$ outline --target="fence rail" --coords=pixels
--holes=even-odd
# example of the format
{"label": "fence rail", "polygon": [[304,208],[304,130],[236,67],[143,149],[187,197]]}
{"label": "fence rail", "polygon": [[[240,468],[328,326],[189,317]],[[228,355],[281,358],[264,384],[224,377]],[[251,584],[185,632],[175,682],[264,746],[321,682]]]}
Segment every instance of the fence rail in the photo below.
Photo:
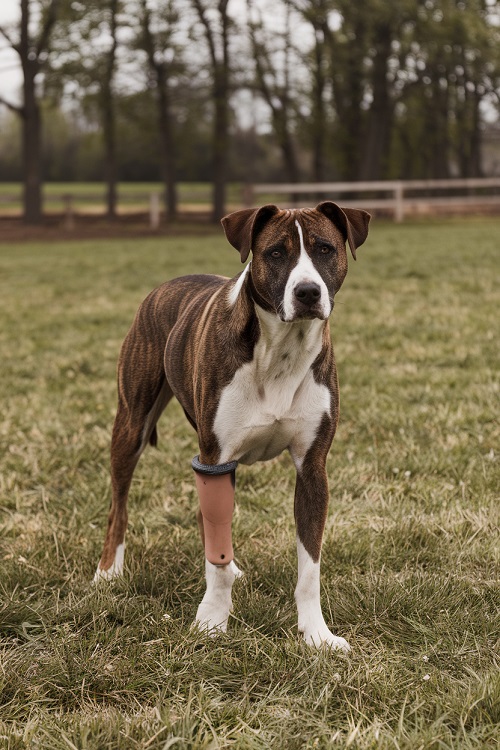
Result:
{"label": "fence rail", "polygon": [[[43,201],[44,206],[50,205],[56,206],[58,211],[63,214],[66,228],[73,229],[78,208],[82,209],[82,213],[105,214],[106,198],[104,192],[85,192],[81,193],[68,191],[68,192],[44,194]],[[150,226],[155,229],[159,227],[161,216],[161,192],[155,190],[147,192],[128,193],[117,200],[117,208],[126,206],[132,208],[130,212],[139,211],[148,214]],[[22,194],[0,194],[0,207],[3,205],[20,207],[22,203]]]}
{"label": "fence rail", "polygon": [[[236,185],[231,186],[228,211],[242,206],[252,206],[276,200],[285,195],[289,200],[289,207],[304,204],[310,195],[315,199],[333,199],[341,201],[343,206],[363,208],[391,214],[396,222],[402,222],[407,215],[428,214],[437,211],[470,213],[484,211],[500,214],[500,177],[482,178],[427,180],[305,183],[272,183],[246,184],[239,190]],[[56,206],[56,212],[62,213],[67,228],[73,228],[77,213],[101,215],[105,214],[105,194],[96,190],[73,192],[69,189],[61,192],[47,192],[44,196],[44,205]],[[153,189],[118,192],[118,207],[120,214],[148,213],[151,228],[159,228],[162,212],[161,191]],[[210,195],[208,189],[203,193],[193,185],[193,190],[187,189],[180,200],[180,209],[182,213],[198,211],[209,214],[210,208]],[[0,193],[0,215],[11,215],[10,206],[15,206],[16,215],[21,209],[21,193]]]}
{"label": "fence rail", "polygon": [[[409,212],[425,212],[434,206],[449,207],[453,204],[460,204],[470,211],[474,205],[497,206],[500,213],[500,177],[484,178],[426,180],[346,182],[314,183],[272,183],[247,185],[244,194],[244,203],[248,206],[258,203],[257,196],[268,195],[289,195],[293,206],[298,195],[302,200],[305,195],[324,196],[330,198],[341,197],[344,205],[348,207],[363,207],[367,209],[382,209],[391,211],[396,222],[401,222]],[[453,193],[453,195],[435,195],[440,192]],[[356,195],[355,199],[347,198],[348,193]],[[380,197],[385,193],[390,194],[386,197]]]}

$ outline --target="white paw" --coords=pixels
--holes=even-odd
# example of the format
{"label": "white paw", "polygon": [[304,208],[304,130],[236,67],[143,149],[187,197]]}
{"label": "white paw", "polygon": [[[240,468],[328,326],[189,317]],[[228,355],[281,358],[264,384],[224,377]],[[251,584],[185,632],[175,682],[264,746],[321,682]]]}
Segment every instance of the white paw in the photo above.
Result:
{"label": "white paw", "polygon": [[99,564],[93,579],[93,583],[97,583],[102,580],[109,581],[121,576],[123,574],[124,556],[124,544],[120,544],[116,549],[115,558],[109,569],[102,569]]}
{"label": "white paw", "polygon": [[220,633],[225,633],[227,629],[228,620],[231,609],[231,606],[227,607],[221,606],[219,602],[210,601],[203,599],[199,606],[193,626],[200,630],[204,631],[209,635],[214,636]]}
{"label": "white paw", "polygon": [[327,634],[321,633],[310,634],[309,636],[304,635],[304,640],[308,645],[316,648],[320,648],[325,646],[331,649],[341,651],[347,654],[351,649],[349,643],[343,638],[335,635],[327,630]]}
{"label": "white paw", "polygon": [[342,651],[345,653],[349,652],[351,649],[348,643],[344,638],[334,635],[323,622],[321,625],[316,626],[306,625],[303,627],[299,627],[299,632],[301,632],[306,643],[310,646],[317,648],[325,646],[332,649]]}
{"label": "white paw", "polygon": [[219,633],[226,632],[228,620],[232,607],[231,591],[234,580],[243,576],[243,574],[232,560],[227,566],[215,566],[206,559],[205,564],[207,588],[204,596],[198,608],[196,618],[193,626],[212,635]]}

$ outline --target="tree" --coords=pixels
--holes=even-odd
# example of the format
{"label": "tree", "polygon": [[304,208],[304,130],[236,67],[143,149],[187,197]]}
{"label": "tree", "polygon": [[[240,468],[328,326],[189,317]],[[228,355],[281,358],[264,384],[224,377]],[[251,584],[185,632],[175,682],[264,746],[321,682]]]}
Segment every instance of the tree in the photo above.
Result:
{"label": "tree", "polygon": [[121,0],[88,0],[86,5],[65,3],[53,35],[53,59],[45,80],[46,93],[60,106],[65,102],[76,101],[87,122],[98,123],[102,142],[101,171],[105,179],[107,216],[111,219],[116,218],[117,190],[117,170],[116,101],[115,80],[117,61],[119,17],[123,7]]}
{"label": "tree", "polygon": [[[39,224],[42,218],[41,169],[41,119],[37,88],[37,79],[46,67],[50,50],[51,35],[59,13],[59,0],[42,0],[37,4],[32,0],[20,0],[21,14],[17,39],[13,36],[14,32],[0,26],[0,34],[19,55],[23,74],[23,101],[20,107],[0,96],[0,102],[19,115],[22,122],[23,187],[23,210],[25,224]],[[33,10],[35,4],[39,13],[39,19],[32,24]],[[34,32],[32,25],[37,27]]]}
{"label": "tree", "polygon": [[274,31],[268,33],[261,10],[247,0],[249,21],[248,26],[255,69],[255,85],[270,110],[275,137],[281,151],[285,173],[289,182],[295,183],[299,182],[300,172],[293,132],[293,124],[295,117],[294,89],[292,85],[292,56],[293,50],[290,25],[291,13],[291,4],[284,4],[284,29],[282,33]]}
{"label": "tree", "polygon": [[209,59],[211,70],[213,111],[212,150],[213,196],[212,221],[217,222],[225,215],[225,199],[228,163],[229,149],[229,135],[230,113],[229,102],[231,74],[230,70],[229,47],[229,37],[230,31],[234,26],[228,13],[229,0],[191,0],[201,25],[209,53]]}
{"label": "tree", "polygon": [[137,46],[145,51],[151,75],[151,84],[154,88],[157,106],[158,120],[158,128],[160,140],[162,175],[165,188],[165,198],[166,214],[170,220],[176,217],[177,211],[176,173],[174,138],[174,129],[170,89],[170,77],[179,67],[178,57],[175,53],[172,42],[172,28],[178,19],[178,14],[170,1],[169,3],[155,14],[155,23],[156,31],[153,31],[152,15],[147,0],[140,0],[140,31],[136,42]]}
{"label": "tree", "polygon": [[[363,107],[366,100],[366,75],[365,58],[367,50],[367,29],[366,16],[359,4],[351,3],[346,0],[339,0],[324,17],[321,24],[329,65],[327,76],[328,82],[331,87],[332,101],[335,115],[329,139],[335,144],[334,162],[341,179],[354,180],[358,178],[361,160],[361,151],[363,140]],[[330,23],[332,8],[336,11],[336,25]]]}
{"label": "tree", "polygon": [[310,55],[311,61],[310,67],[311,73],[311,127],[312,149],[312,176],[314,181],[319,182],[325,180],[326,149],[327,129],[328,125],[327,118],[327,107],[325,99],[327,86],[327,70],[326,37],[325,29],[328,25],[328,17],[329,5],[328,0],[306,0],[306,5],[301,7],[300,9],[305,20],[310,22],[314,33],[314,45]]}
{"label": "tree", "polygon": [[486,103],[493,101],[500,82],[500,29],[488,19],[489,5],[483,0],[475,0],[467,4],[453,0],[428,0],[425,4],[420,2],[412,17],[411,31],[403,63],[407,79],[401,91],[397,121],[397,139],[403,144],[402,153],[396,156],[401,177],[447,178],[454,171],[464,177],[480,176],[482,172],[481,157],[482,116]]}
{"label": "tree", "polygon": [[117,191],[116,137],[116,124],[115,101],[113,86],[115,71],[117,44],[117,18],[119,7],[118,0],[108,0],[107,6],[104,10],[109,17],[109,30],[111,42],[108,50],[104,53],[102,63],[102,76],[100,90],[100,106],[103,118],[103,133],[105,157],[107,190],[107,216],[112,219],[116,217]]}

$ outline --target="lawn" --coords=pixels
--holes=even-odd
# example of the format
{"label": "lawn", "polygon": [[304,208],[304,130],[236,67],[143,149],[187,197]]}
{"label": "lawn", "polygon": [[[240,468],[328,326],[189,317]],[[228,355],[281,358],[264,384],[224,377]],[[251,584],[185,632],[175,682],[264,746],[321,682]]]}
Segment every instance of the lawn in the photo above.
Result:
{"label": "lawn", "polygon": [[376,223],[348,274],[331,322],[341,385],[341,421],[328,462],[332,498],[322,560],[322,601],[327,624],[353,646],[349,656],[309,649],[297,637],[293,594],[296,572],[293,502],[294,473],[289,456],[238,470],[234,536],[237,562],[247,575],[234,586],[234,612],[227,634],[211,640],[189,629],[204,589],[202,552],[195,521],[196,498],[190,461],[196,450],[195,436],[178,405],[171,404],[159,422],[159,449],[149,449],[139,463],[131,494],[126,573],[122,581],[96,588],[90,584],[101,549],[110,490],[108,450],[115,403],[115,368],[118,350],[140,300],[161,281],[186,272],[238,273],[239,257],[221,237],[0,245],[0,329],[3,402],[0,423],[0,748],[96,749],[225,748],[290,750],[304,748],[497,748],[500,717],[498,639],[500,630],[498,461],[499,445],[499,220],[397,225]]}

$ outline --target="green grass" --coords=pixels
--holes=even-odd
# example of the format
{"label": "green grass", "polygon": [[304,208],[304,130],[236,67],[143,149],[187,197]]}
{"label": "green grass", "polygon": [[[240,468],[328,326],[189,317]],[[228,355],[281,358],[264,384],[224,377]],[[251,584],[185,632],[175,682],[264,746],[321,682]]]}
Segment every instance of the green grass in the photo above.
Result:
{"label": "green grass", "polygon": [[331,323],[341,382],[342,419],[329,460],[331,505],[322,560],[323,608],[328,624],[353,646],[349,657],[308,649],[296,635],[292,463],[287,456],[265,464],[239,468],[234,533],[237,560],[247,575],[234,586],[234,613],[227,635],[209,640],[189,629],[204,589],[202,552],[195,521],[196,500],[190,461],[196,450],[195,438],[179,407],[171,404],[159,423],[160,449],[147,451],[138,467],[131,494],[126,574],[121,582],[95,589],[90,584],[100,553],[109,498],[108,449],[115,404],[115,364],[120,345],[141,298],[163,280],[188,271],[234,274],[240,269],[238,255],[219,237],[0,246],[0,297],[3,407],[0,418],[0,748],[234,748],[291,750],[302,748],[495,748],[500,720],[498,542],[498,311],[500,304],[498,242],[500,223],[492,220],[395,226],[376,223],[356,265],[352,263]]}

